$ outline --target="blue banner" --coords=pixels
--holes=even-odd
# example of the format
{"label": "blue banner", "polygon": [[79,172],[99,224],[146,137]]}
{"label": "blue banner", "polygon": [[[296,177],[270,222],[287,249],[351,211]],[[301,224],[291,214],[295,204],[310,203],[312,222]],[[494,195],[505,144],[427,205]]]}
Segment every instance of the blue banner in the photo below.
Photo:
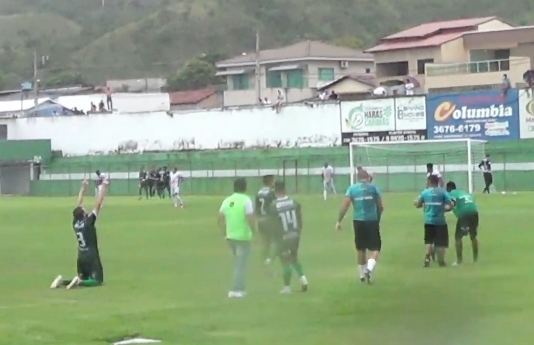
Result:
{"label": "blue banner", "polygon": [[427,139],[443,139],[466,138],[494,141],[519,140],[519,115],[518,90],[510,90],[505,97],[500,90],[486,90],[461,93],[428,95],[426,107],[427,113]]}

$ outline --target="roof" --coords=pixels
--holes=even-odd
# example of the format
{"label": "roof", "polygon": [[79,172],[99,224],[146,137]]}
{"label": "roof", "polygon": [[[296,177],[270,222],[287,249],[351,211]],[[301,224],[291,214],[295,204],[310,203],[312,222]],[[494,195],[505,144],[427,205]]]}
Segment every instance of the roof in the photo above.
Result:
{"label": "roof", "polygon": [[405,41],[394,41],[390,42],[386,41],[366,50],[366,52],[373,53],[384,51],[415,48],[433,47],[442,45],[443,44],[456,39],[462,37],[463,33],[451,33],[432,36],[417,40]]}
{"label": "roof", "polygon": [[[302,41],[291,45],[276,49],[272,49],[260,51],[259,58],[260,63],[277,62],[287,60],[322,59],[357,60],[372,60],[372,55],[365,53],[360,50],[357,50],[325,43],[320,41]],[[226,65],[247,65],[256,63],[256,53],[251,53],[216,62],[218,67],[223,67]]]}
{"label": "roof", "polygon": [[495,30],[472,32],[467,32],[463,34],[464,46],[469,47],[479,45],[496,44],[496,45],[502,42],[530,43],[534,42],[534,26],[524,26],[522,27],[516,27],[512,28]]}
{"label": "roof", "polygon": [[216,93],[215,89],[209,88],[197,90],[189,91],[180,91],[169,93],[170,105],[177,105],[196,104],[209,97]]}
{"label": "roof", "polygon": [[347,79],[350,79],[372,87],[376,87],[377,83],[376,82],[376,76],[372,74],[364,74],[362,75],[346,75],[339,78],[333,81],[318,88],[318,90],[323,90],[330,87],[335,85]]}
{"label": "roof", "polygon": [[426,23],[408,29],[383,38],[383,40],[399,39],[404,38],[420,38],[438,33],[441,30],[467,29],[463,31],[468,31],[472,28],[498,18],[494,16],[490,17],[472,18]]}
{"label": "roof", "polygon": [[445,43],[461,37],[464,32],[477,30],[477,26],[498,18],[494,16],[488,17],[462,19],[427,23],[419,25],[383,38],[378,45],[366,50],[367,53],[374,53],[383,51],[415,48],[432,47],[439,46]]}

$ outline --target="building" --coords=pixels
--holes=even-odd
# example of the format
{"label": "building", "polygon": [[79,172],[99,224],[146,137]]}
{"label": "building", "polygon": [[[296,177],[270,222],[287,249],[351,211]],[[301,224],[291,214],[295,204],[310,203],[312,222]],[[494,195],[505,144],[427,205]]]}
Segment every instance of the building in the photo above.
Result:
{"label": "building", "polygon": [[158,78],[144,78],[140,79],[135,79],[113,80],[108,80],[105,85],[116,92],[160,92],[162,88],[166,85],[166,79]]}
{"label": "building", "polygon": [[353,100],[369,98],[376,86],[375,76],[372,74],[364,75],[345,75],[318,88],[318,92],[324,92],[328,94],[334,91],[339,96],[341,100]]}
{"label": "building", "polygon": [[[227,89],[224,93],[224,106],[230,106],[247,105],[259,103],[259,98],[267,98],[271,101],[276,101],[279,89],[285,97],[285,102],[296,102],[314,97],[317,92],[317,88],[346,74],[361,74],[372,73],[374,65],[372,55],[344,47],[340,47],[317,41],[303,41],[295,44],[277,49],[264,50],[259,52],[257,57],[255,53],[247,54],[220,61],[216,65],[218,69],[217,75],[227,77]],[[259,65],[259,89],[257,87],[256,65]]]}
{"label": "building", "polygon": [[377,81],[382,85],[395,85],[402,82],[407,74],[416,77],[426,92],[446,92],[500,87],[503,74],[507,74],[514,85],[523,84],[522,75],[531,68],[534,57],[534,27],[515,27],[496,17],[486,17],[437,22],[423,24],[383,38],[378,45],[364,51],[373,54]]}
{"label": "building", "polygon": [[169,93],[170,109],[171,111],[175,111],[196,109],[219,108],[223,106],[222,93],[218,92],[212,88],[190,91],[178,91]]}

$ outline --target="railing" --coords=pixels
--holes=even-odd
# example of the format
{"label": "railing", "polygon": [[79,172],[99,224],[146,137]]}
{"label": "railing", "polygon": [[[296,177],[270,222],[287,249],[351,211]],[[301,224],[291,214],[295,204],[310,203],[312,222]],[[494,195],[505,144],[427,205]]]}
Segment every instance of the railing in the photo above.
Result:
{"label": "railing", "polygon": [[509,71],[511,67],[523,62],[522,60],[529,60],[528,58],[520,57],[513,57],[508,59],[494,60],[489,60],[473,62],[446,64],[425,64],[425,75],[428,77],[437,76],[481,73],[502,72]]}

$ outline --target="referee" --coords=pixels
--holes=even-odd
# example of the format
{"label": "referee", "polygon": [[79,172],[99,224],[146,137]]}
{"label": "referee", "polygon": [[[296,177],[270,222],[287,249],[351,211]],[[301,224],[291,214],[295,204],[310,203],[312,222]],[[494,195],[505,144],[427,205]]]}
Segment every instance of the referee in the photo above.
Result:
{"label": "referee", "polygon": [[483,193],[490,193],[490,187],[493,183],[493,177],[491,169],[491,163],[490,156],[488,153],[483,160],[482,160],[478,166],[481,171],[482,169],[485,185],[485,189],[484,187]]}

